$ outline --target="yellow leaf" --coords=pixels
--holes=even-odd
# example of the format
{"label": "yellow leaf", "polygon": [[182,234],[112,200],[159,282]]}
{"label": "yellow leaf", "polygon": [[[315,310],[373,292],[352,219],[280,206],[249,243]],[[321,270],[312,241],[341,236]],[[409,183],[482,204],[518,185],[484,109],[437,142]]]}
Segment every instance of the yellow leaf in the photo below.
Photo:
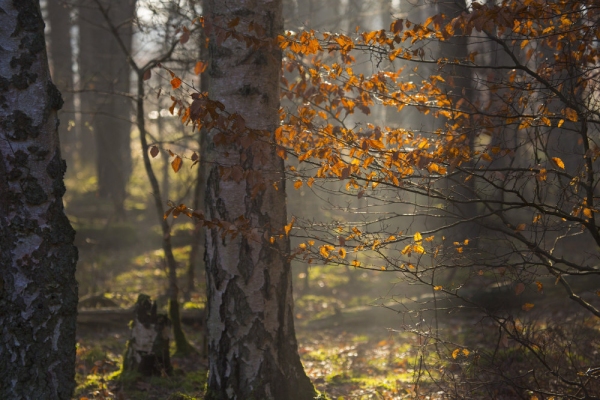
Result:
{"label": "yellow leaf", "polygon": [[470,353],[471,352],[467,349],[466,348],[462,349],[462,352],[465,357],[467,357]]}
{"label": "yellow leaf", "polygon": [[414,235],[414,241],[418,243],[418,242],[422,241],[422,235],[418,232],[417,231]]}
{"label": "yellow leaf", "polygon": [[530,311],[534,306],[534,304],[530,303],[525,303],[522,307],[523,310],[526,311]]}
{"label": "yellow leaf", "polygon": [[300,249],[305,250],[307,247],[308,246],[304,243],[301,243],[299,246]]}
{"label": "yellow leaf", "polygon": [[532,222],[535,224],[536,223],[540,221],[541,219],[541,214],[536,214]]}
{"label": "yellow leaf", "polygon": [[460,349],[458,348],[456,349],[452,352],[452,358],[455,359],[456,359],[460,352]]}
{"label": "yellow leaf", "polygon": [[271,236],[269,240],[271,244],[274,244],[275,242],[275,237]]}
{"label": "yellow leaf", "polygon": [[296,190],[302,187],[303,183],[301,180],[298,180],[294,182],[294,187]]}
{"label": "yellow leaf", "polygon": [[341,258],[345,258],[346,256],[346,250],[344,248],[340,248],[338,252],[338,253]]}
{"label": "yellow leaf", "polygon": [[288,236],[295,221],[295,217],[292,217],[292,218],[289,224],[284,226],[284,230],[287,237]]}
{"label": "yellow leaf", "polygon": [[421,254],[425,254],[426,252],[423,246],[422,246],[418,244],[414,246],[413,245],[413,249],[416,253]]}
{"label": "yellow leaf", "polygon": [[436,291],[442,290],[443,287],[441,286],[435,286],[432,288]]}
{"label": "yellow leaf", "polygon": [[560,119],[557,125],[557,127],[561,128],[560,127],[564,124],[564,119]]}
{"label": "yellow leaf", "polygon": [[361,262],[357,260],[353,260],[352,265],[355,267],[359,267],[361,266]]}
{"label": "yellow leaf", "polygon": [[583,214],[588,218],[592,218],[592,210],[588,208],[584,207],[583,210]]}
{"label": "yellow leaf", "polygon": [[552,160],[559,168],[564,169],[565,169],[564,163],[563,162],[560,158],[556,157],[552,157]]}
{"label": "yellow leaf", "polygon": [[543,284],[541,282],[537,281],[535,282],[537,287],[538,292],[542,292],[543,290]]}

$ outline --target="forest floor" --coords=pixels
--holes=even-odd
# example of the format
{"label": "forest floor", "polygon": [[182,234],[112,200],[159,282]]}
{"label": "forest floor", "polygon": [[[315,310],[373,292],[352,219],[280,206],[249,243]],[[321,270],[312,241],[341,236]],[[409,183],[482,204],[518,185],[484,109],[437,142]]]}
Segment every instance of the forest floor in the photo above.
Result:
{"label": "forest floor", "polygon": [[[464,307],[441,302],[434,289],[403,283],[401,276],[393,272],[349,269],[336,265],[307,266],[299,264],[293,266],[296,327],[300,355],[307,373],[318,390],[333,400],[358,400],[434,399],[453,398],[447,391],[460,389],[460,379],[474,377],[474,370],[483,371],[493,361],[502,373],[509,367],[517,377],[536,368],[535,360],[523,353],[503,335],[499,335],[497,323]],[[140,293],[149,294],[165,310],[167,278],[158,228],[149,224],[123,223],[71,217],[77,230],[77,245],[80,253],[77,272],[82,303],[100,295],[105,301],[104,306],[116,306],[122,312],[132,306]],[[83,321],[86,310],[81,308],[78,333],[75,400],[97,399],[136,400],[185,400],[202,399],[207,376],[207,360],[203,357],[172,358],[174,375],[153,378],[123,377],[119,375],[126,343],[129,337],[128,318],[114,322],[101,317]],[[578,315],[569,306],[549,298],[554,285],[547,284],[545,294],[532,291],[517,295],[510,288],[502,293],[486,291],[483,281],[476,281],[478,300],[482,305],[511,307],[510,318],[525,332],[563,332],[574,326],[578,336],[556,335],[553,344],[570,346],[570,359],[594,364],[600,352],[587,350],[599,347],[600,322]],[[185,289],[187,280],[185,268],[189,261],[192,224],[181,219],[173,228],[174,253],[180,267],[179,286]],[[204,277],[198,275],[195,293],[183,305],[184,312],[199,311],[204,305]],[[525,392],[510,392],[501,387],[491,387],[494,393],[462,398],[535,399]],[[188,324],[183,327],[188,339],[196,349],[203,349],[203,326]],[[535,303],[533,310],[521,308],[525,301]],[[91,205],[96,199],[89,196],[80,207]],[[445,341],[434,338],[451,338]]]}

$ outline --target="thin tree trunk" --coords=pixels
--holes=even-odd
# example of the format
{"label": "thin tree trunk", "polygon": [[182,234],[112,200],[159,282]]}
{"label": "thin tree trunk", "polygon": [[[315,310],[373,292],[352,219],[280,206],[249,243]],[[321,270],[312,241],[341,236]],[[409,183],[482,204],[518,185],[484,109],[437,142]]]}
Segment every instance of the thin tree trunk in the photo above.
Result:
{"label": "thin tree trunk", "polygon": [[63,178],[66,166],[59,149],[57,112],[63,104],[60,93],[51,81],[45,47],[44,26],[38,2],[33,0],[0,0],[0,378],[0,399],[69,400],[74,389],[75,353],[75,335],[78,291],[75,276],[77,250],[73,244],[75,234],[64,212],[62,199],[65,189]]}
{"label": "thin tree trunk", "polygon": [[67,161],[67,165],[72,165],[73,158],[76,148],[76,133],[75,129],[67,129],[67,125],[70,121],[75,119],[75,108],[73,91],[74,85],[74,81],[71,40],[70,32],[72,24],[71,25],[70,8],[65,1],[58,0],[47,0],[48,19],[50,24],[50,33],[49,48],[52,78],[59,90],[61,91],[64,101],[63,109],[58,113],[64,128],[59,131],[61,141],[61,152]]}
{"label": "thin tree trunk", "polygon": [[177,283],[177,263],[174,257],[172,248],[170,227],[168,223],[167,219],[163,218],[165,212],[159,184],[158,180],[152,167],[149,155],[149,147],[147,141],[147,132],[145,128],[145,122],[144,99],[145,95],[143,75],[145,71],[138,68],[137,71],[137,109],[136,118],[139,131],[145,169],[154,194],[155,204],[157,215],[161,223],[162,235],[162,246],[167,264],[169,283],[169,316],[173,325],[173,329],[176,348],[176,354],[184,355],[194,351],[193,347],[189,344],[183,332],[179,315],[179,304],[178,300],[179,290]]}
{"label": "thin tree trunk", "polygon": [[[205,206],[205,198],[207,169],[207,150],[208,146],[207,133],[205,129],[201,128],[199,134],[198,144],[200,153],[199,157],[198,172],[196,184],[194,191],[194,197],[193,208],[196,210],[204,210]],[[195,272],[200,261],[200,254],[204,253],[206,237],[206,229],[199,227],[194,230],[188,265],[186,298],[190,299],[192,293],[195,289]],[[200,51],[200,61],[207,62],[208,57],[208,50],[205,43],[206,36],[202,34],[199,39]],[[206,69],[200,76],[200,91],[204,93],[208,91],[209,87],[209,75]],[[205,10],[205,6],[203,6],[203,13]]]}
{"label": "thin tree trunk", "polygon": [[[209,353],[209,375],[206,399],[269,399],[306,400],[315,398],[316,392],[304,371],[298,354],[295,335],[290,263],[289,258],[290,248],[289,237],[281,235],[287,222],[284,165],[271,144],[248,137],[235,145],[235,138],[240,132],[217,132],[225,136],[231,144],[221,144],[210,149],[210,170],[207,181],[206,218],[234,223],[241,218],[250,225],[246,234],[224,237],[218,227],[207,232],[207,270]],[[270,44],[249,48],[242,42],[229,38],[218,45],[214,28],[209,34],[209,50],[211,55],[209,93],[211,99],[221,102],[228,113],[237,113],[251,129],[274,132],[279,124],[279,78],[281,74],[281,50]],[[265,29],[265,40],[275,40],[282,30],[281,0],[246,2],[240,0],[208,0],[207,26],[226,25],[229,20],[240,20],[235,30],[250,35],[258,35],[247,28],[251,21]],[[220,171],[234,167],[252,176],[261,175],[263,188],[255,190],[254,182],[243,177],[237,181],[223,177]],[[214,129],[210,137],[218,134]]]}

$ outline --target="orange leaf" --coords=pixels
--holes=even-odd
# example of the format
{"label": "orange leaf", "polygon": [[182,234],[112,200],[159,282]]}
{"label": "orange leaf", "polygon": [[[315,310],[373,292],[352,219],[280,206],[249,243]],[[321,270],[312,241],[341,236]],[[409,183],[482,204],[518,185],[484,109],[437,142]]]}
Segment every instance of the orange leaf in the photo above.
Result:
{"label": "orange leaf", "polygon": [[201,61],[198,61],[195,66],[194,71],[195,74],[198,75],[202,73],[206,70],[208,64]]}
{"label": "orange leaf", "polygon": [[176,89],[180,87],[182,82],[178,77],[174,77],[170,82],[172,86],[173,89]]}
{"label": "orange leaf", "polygon": [[456,348],[458,349],[455,349],[452,353],[452,358],[455,359],[456,359],[460,352],[460,349]]}
{"label": "orange leaf", "polygon": [[522,307],[523,310],[526,311],[530,311],[534,306],[534,304],[530,303],[525,303]]}
{"label": "orange leaf", "polygon": [[443,287],[441,286],[435,286],[432,288],[436,291],[442,290]]}
{"label": "orange leaf", "polygon": [[174,160],[172,161],[171,165],[174,171],[175,172],[177,173],[180,169],[182,165],[182,161],[181,157],[177,156],[176,156]]}
{"label": "orange leaf", "polygon": [[294,182],[294,188],[297,189],[301,188],[303,184],[301,180],[298,180]]}
{"label": "orange leaf", "polygon": [[566,108],[565,110],[565,114],[568,120],[575,122],[578,120],[578,116],[576,111],[570,108]]}
{"label": "orange leaf", "polygon": [[289,233],[291,230],[295,221],[295,217],[292,217],[292,218],[291,222],[287,225],[284,226],[284,230],[286,235],[289,235]]}
{"label": "orange leaf", "polygon": [[563,162],[560,158],[556,157],[553,157],[552,160],[559,168],[564,169],[565,169],[564,163]]}

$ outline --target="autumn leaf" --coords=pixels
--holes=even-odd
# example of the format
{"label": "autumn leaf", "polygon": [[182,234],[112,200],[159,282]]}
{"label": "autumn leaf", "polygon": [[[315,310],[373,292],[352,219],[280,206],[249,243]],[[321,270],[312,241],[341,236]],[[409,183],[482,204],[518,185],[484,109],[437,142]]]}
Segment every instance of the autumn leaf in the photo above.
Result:
{"label": "autumn leaf", "polygon": [[556,157],[552,157],[552,161],[560,168],[563,169],[565,169],[565,166],[563,162],[560,158]]}
{"label": "autumn leaf", "polygon": [[294,182],[294,188],[297,190],[302,187],[303,183],[302,180],[298,180]]}
{"label": "autumn leaf", "polygon": [[146,81],[150,79],[152,74],[150,69],[149,69],[145,71],[143,75],[143,80]]}
{"label": "autumn leaf", "polygon": [[176,156],[174,160],[171,163],[172,169],[177,173],[180,169],[182,165],[182,161],[183,162],[180,156]]}
{"label": "autumn leaf", "polygon": [[452,358],[455,359],[457,358],[461,351],[462,350],[458,348],[456,349],[452,352]]}
{"label": "autumn leaf", "polygon": [[535,282],[537,287],[538,292],[542,292],[543,290],[543,284],[541,282],[537,281]]}
{"label": "autumn leaf", "polygon": [[525,288],[525,286],[524,284],[520,282],[515,287],[515,295],[519,296],[520,294],[524,292]]}
{"label": "autumn leaf", "polygon": [[567,108],[563,111],[565,111],[565,116],[571,121],[575,122],[578,120],[578,116],[576,111],[570,108]]}
{"label": "autumn leaf", "polygon": [[345,249],[343,247],[338,250],[338,253],[341,258],[345,258],[347,253]]}
{"label": "autumn leaf", "polygon": [[195,63],[194,72],[197,76],[198,75],[202,73],[206,70],[208,64],[203,62],[204,61],[197,61],[196,65]]}
{"label": "autumn leaf", "polygon": [[159,148],[156,146],[152,146],[150,149],[150,154],[154,159],[159,153]]}
{"label": "autumn leaf", "polygon": [[435,291],[439,291],[442,290],[443,287],[439,285],[438,286],[434,286],[433,288]]}
{"label": "autumn leaf", "polygon": [[522,309],[527,312],[528,311],[530,311],[534,306],[534,304],[530,303],[525,303],[524,305],[523,303]]}
{"label": "autumn leaf", "polygon": [[177,78],[179,77],[174,77],[170,82],[172,86],[173,89],[176,89],[180,87],[182,83],[181,79]]}
{"label": "autumn leaf", "polygon": [[417,242],[417,243],[422,241],[422,235],[418,232],[417,231],[414,235],[414,241]]}
{"label": "autumn leaf", "polygon": [[290,222],[290,223],[284,226],[284,229],[286,236],[289,236],[289,232],[290,232],[293,226],[296,219],[297,218],[293,217],[292,218]]}

